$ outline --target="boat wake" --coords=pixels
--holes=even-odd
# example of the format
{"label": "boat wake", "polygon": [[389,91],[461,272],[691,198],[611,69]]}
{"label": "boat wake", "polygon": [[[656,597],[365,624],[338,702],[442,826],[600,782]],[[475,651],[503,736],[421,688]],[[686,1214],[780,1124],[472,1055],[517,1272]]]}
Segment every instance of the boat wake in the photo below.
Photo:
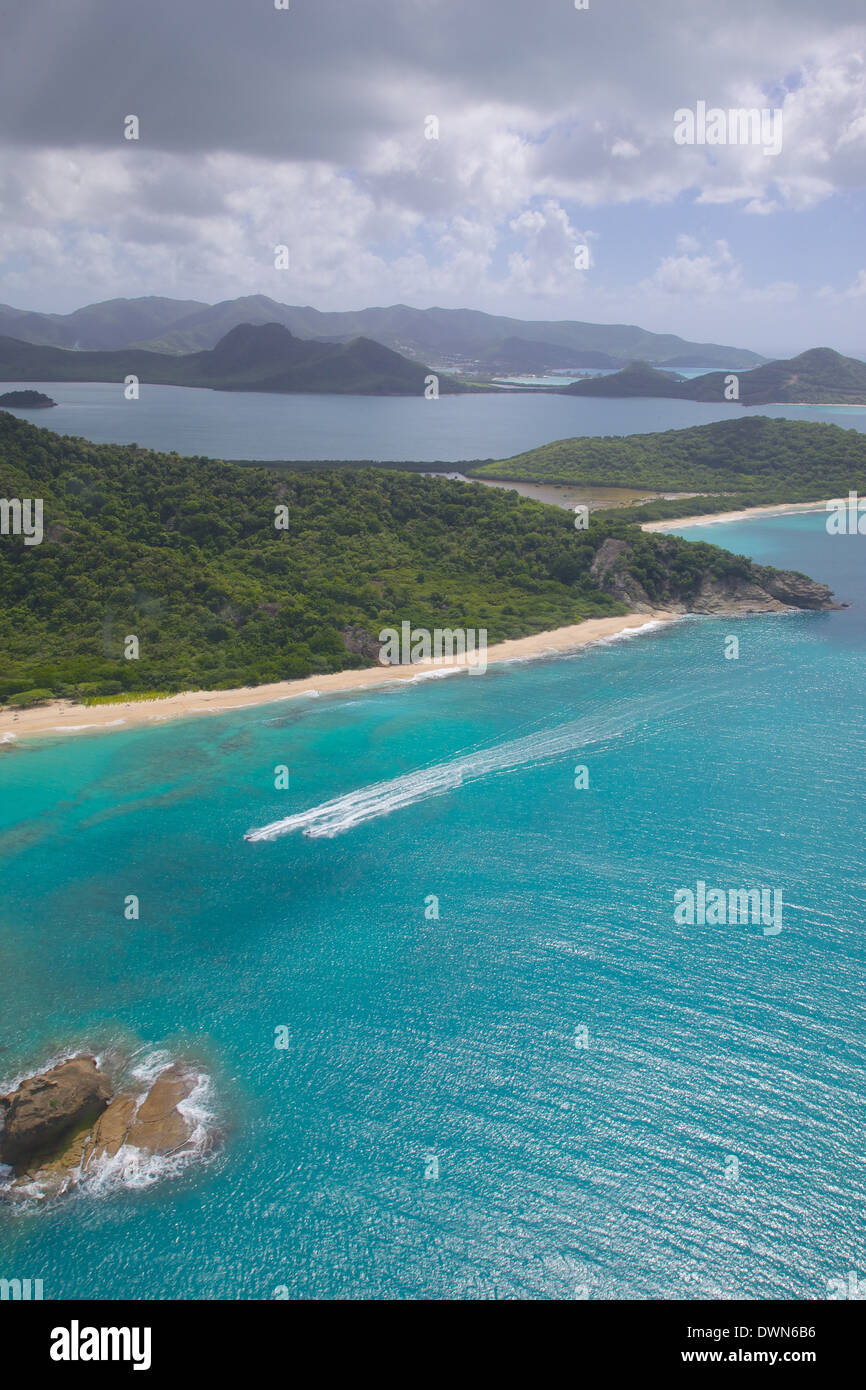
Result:
{"label": "boat wake", "polygon": [[436,796],[440,796],[485,777],[544,764],[566,753],[615,740],[638,740],[648,724],[684,707],[689,702],[684,694],[645,697],[606,706],[603,712],[590,714],[566,724],[487,747],[464,752],[443,763],[436,764],[341,795],[312,808],[246,832],[244,839],[251,842],[272,840],[299,830],[310,838],[332,838],[359,825]]}

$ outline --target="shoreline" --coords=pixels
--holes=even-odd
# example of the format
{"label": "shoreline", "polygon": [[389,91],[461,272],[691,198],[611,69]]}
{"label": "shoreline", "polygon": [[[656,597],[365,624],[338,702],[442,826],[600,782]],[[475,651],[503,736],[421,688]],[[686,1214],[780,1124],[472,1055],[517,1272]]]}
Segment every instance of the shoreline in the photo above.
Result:
{"label": "shoreline", "polygon": [[648,532],[665,531],[679,528],[744,520],[760,516],[778,516],[795,513],[823,513],[829,502],[814,502],[764,505],[727,512],[706,513],[683,517],[641,523],[641,529]]}
{"label": "shoreline", "polygon": [[[304,695],[321,695],[359,690],[405,681],[442,678],[467,669],[458,662],[447,665],[429,661],[410,665],[359,668],[270,684],[219,691],[182,692],[159,700],[120,702],[89,707],[66,700],[55,700],[28,710],[0,713],[0,744],[12,745],[22,738],[59,733],[94,733],[162,723],[179,718],[222,713],[294,699]],[[675,621],[680,615],[664,610],[588,619],[576,624],[495,644],[487,650],[487,664],[534,658],[566,652],[634,630],[653,628],[659,623]]]}

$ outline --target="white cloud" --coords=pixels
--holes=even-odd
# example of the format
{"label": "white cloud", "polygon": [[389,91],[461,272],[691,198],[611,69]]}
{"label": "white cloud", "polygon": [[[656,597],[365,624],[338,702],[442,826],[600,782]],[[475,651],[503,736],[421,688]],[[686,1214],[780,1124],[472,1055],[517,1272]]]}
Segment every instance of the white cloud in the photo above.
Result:
{"label": "white cloud", "polygon": [[[711,251],[703,254],[693,254],[695,247],[681,250],[681,254],[664,258],[651,277],[643,283],[645,288],[672,295],[705,295],[714,296],[739,290],[742,284],[742,267],[735,261],[726,240],[719,240]],[[685,238],[679,238],[680,245]]]}
{"label": "white cloud", "polygon": [[[590,243],[594,238],[593,232],[580,232],[573,225],[566,210],[553,200],[548,200],[541,209],[526,210],[510,222],[510,227],[523,241],[525,249],[511,253],[508,259],[508,290],[519,294],[528,292],[541,297],[573,297],[581,292],[583,279],[594,266]],[[588,267],[583,268],[586,258],[583,248],[588,252]]]}

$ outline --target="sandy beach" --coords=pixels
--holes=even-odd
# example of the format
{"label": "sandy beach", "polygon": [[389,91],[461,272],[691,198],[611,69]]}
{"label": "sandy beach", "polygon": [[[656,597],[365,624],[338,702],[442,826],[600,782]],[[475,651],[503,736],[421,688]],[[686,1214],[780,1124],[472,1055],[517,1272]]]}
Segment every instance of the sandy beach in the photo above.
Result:
{"label": "sandy beach", "polygon": [[[0,713],[0,744],[34,736],[60,733],[73,734],[103,732],[161,723],[177,718],[213,714],[292,699],[303,695],[345,692],[402,681],[437,678],[466,669],[459,664],[450,665],[429,661],[412,665],[367,667],[260,686],[220,691],[185,692],[158,700],[121,702],[90,707],[59,699],[27,710]],[[486,651],[488,664],[569,651],[585,645],[675,619],[677,615],[663,610],[586,620],[581,623],[497,644]]]}
{"label": "sandy beach", "polygon": [[737,521],[759,516],[775,516],[799,512],[824,513],[827,502],[808,502],[759,506],[730,512],[708,513],[643,523],[641,529],[646,532],[675,530],[684,527]]}

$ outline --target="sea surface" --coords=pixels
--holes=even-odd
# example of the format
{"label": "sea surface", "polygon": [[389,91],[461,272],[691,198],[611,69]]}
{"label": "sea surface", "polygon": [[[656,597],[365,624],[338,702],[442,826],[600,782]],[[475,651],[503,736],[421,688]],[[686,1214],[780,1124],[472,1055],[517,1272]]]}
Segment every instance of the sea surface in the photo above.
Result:
{"label": "sea surface", "polygon": [[39,389],[57,402],[57,408],[12,412],[56,433],[81,436],[97,443],[136,443],[146,448],[234,460],[357,460],[453,462],[477,459],[500,459],[569,436],[622,435],[688,427],[750,414],[834,423],[861,431],[866,430],[866,409],[848,406],[815,407],[767,406],[752,412],[735,403],[711,404],[676,400],[576,398],[504,390],[486,395],[442,396],[433,402],[422,398],[221,392],[195,388],[142,385],[139,401],[127,401],[119,383],[0,383],[0,394],[12,389]]}
{"label": "sea surface", "polygon": [[[0,1277],[43,1278],[46,1298],[315,1298],[395,1299],[827,1298],[828,1281],[866,1273],[863,1232],[864,688],[866,681],[866,537],[828,537],[822,515],[798,515],[694,530],[692,534],[829,581],[852,606],[841,611],[740,619],[690,619],[561,657],[358,693],[298,700],[143,729],[30,741],[0,749],[0,1083],[72,1048],[95,1047],[152,1068],[158,1055],[191,1057],[209,1079],[203,1117],[220,1136],[214,1153],[178,1175],[141,1172],[54,1202],[0,1209]],[[781,890],[783,931],[773,936],[754,925],[678,925],[673,894],[701,880],[714,887]],[[246,831],[302,813],[307,830],[247,841]],[[140,920],[124,920],[126,895],[140,896]],[[290,767],[290,789],[274,790],[277,766]]]}

